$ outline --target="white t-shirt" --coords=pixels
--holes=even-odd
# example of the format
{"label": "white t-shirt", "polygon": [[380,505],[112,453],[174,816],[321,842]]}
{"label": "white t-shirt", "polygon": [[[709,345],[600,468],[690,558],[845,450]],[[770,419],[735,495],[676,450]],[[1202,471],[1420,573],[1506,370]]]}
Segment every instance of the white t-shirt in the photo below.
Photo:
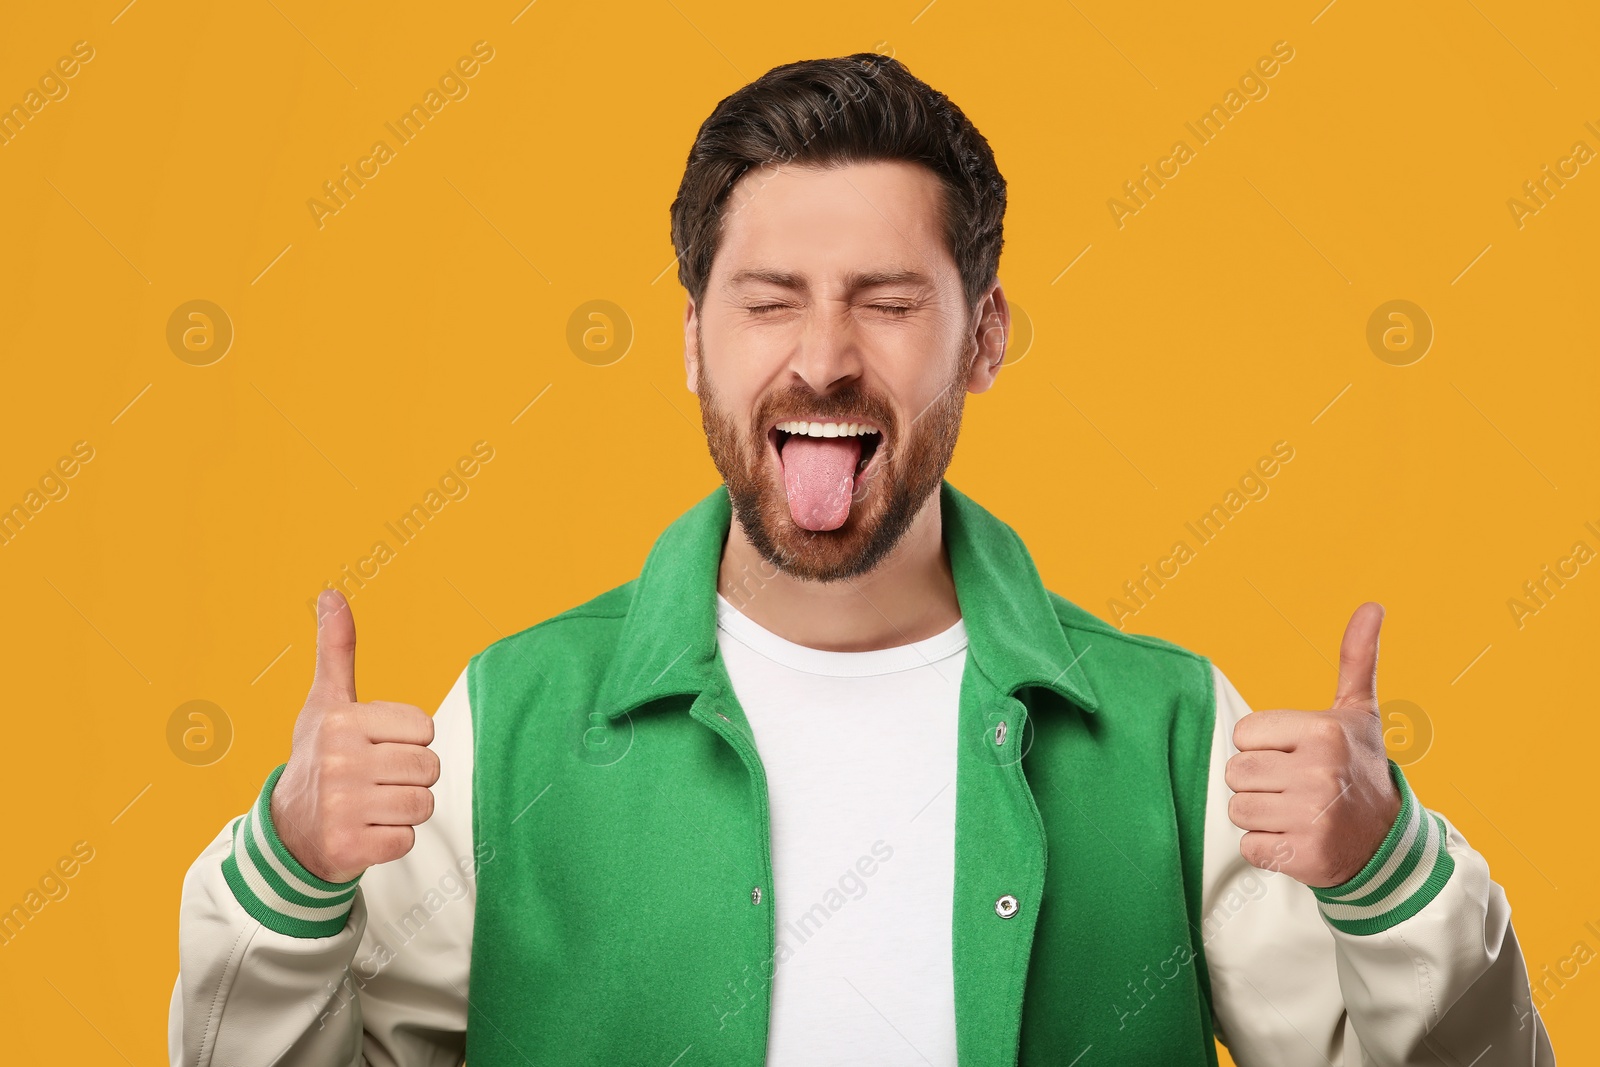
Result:
{"label": "white t-shirt", "polygon": [[759,626],[718,594],[718,643],[737,699],[748,719],[767,775],[777,936],[767,1063],[773,1067],[811,1067],[816,1064],[939,1067],[956,1064],[952,929],[956,765],[959,695],[967,645],[963,622],[922,641],[876,651],[835,653],[794,643]]}

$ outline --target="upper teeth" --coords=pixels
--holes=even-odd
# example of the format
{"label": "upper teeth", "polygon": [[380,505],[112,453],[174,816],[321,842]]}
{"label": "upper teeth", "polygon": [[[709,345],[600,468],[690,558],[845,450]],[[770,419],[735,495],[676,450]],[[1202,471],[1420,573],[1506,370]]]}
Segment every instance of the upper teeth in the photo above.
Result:
{"label": "upper teeth", "polygon": [[788,421],[778,423],[776,428],[781,431],[793,434],[814,437],[852,436],[878,433],[877,429],[869,425],[858,423]]}

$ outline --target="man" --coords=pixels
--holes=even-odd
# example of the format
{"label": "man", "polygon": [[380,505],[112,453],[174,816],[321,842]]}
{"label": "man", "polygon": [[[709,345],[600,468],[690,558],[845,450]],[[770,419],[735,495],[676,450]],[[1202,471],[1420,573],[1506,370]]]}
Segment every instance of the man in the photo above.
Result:
{"label": "man", "polygon": [[474,656],[432,719],[419,708],[356,697],[353,618],[337,591],[320,597],[317,672],[286,763],[190,867],[182,900],[181,969],[169,1016],[172,1062],[188,1064],[806,1064],[1215,1064],[1219,1036],[1240,1064],[1553,1064],[1502,890],[1450,822],[1423,807],[1382,748],[1375,675],[1381,607],[1362,604],[1346,629],[1331,709],[1254,713],[1209,660],[1161,640],[1124,634],[1046,589],[1016,534],[945,480],[967,394],[988,390],[1001,368],[1010,313],[997,276],[1006,188],[986,142],[954,105],[888,57],[863,55],[782,66],[722,101],[698,133],[671,216],[686,302],[685,366],[722,484],[662,532],[637,578]]}

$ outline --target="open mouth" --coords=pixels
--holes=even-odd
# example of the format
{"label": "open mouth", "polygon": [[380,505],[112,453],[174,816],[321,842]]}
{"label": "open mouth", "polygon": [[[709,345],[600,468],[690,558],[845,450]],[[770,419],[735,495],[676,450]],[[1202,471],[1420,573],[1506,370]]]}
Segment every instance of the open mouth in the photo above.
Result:
{"label": "open mouth", "polygon": [[792,517],[798,526],[812,531],[835,530],[844,524],[860,488],[866,484],[880,453],[883,434],[878,426],[869,422],[830,420],[778,420],[768,429],[768,437],[784,486]]}
{"label": "open mouth", "polygon": [[781,420],[768,430],[768,439],[780,463],[784,447],[791,437],[800,436],[815,438],[860,437],[860,459],[853,472],[856,479],[869,467],[879,448],[884,434],[872,423],[838,421],[824,422],[808,422],[797,420]]}

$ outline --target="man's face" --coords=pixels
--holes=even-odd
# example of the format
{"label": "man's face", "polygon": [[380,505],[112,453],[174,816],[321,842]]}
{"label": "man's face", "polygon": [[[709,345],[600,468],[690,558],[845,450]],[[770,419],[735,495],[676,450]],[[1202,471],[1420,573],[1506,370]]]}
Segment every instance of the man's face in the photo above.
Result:
{"label": "man's face", "polygon": [[[943,239],[941,183],[929,169],[909,163],[877,162],[826,169],[769,166],[746,173],[725,201],[722,239],[702,301],[688,306],[685,322],[687,385],[698,394],[711,455],[729,490],[735,517],[765,560],[796,578],[831,582],[868,572],[896,545],[942,480],[955,446],[966,392],[987,389],[999,367],[1009,315],[997,284],[975,310],[967,307],[957,267]],[[777,429],[795,422],[862,424],[871,432],[816,436]]]}

